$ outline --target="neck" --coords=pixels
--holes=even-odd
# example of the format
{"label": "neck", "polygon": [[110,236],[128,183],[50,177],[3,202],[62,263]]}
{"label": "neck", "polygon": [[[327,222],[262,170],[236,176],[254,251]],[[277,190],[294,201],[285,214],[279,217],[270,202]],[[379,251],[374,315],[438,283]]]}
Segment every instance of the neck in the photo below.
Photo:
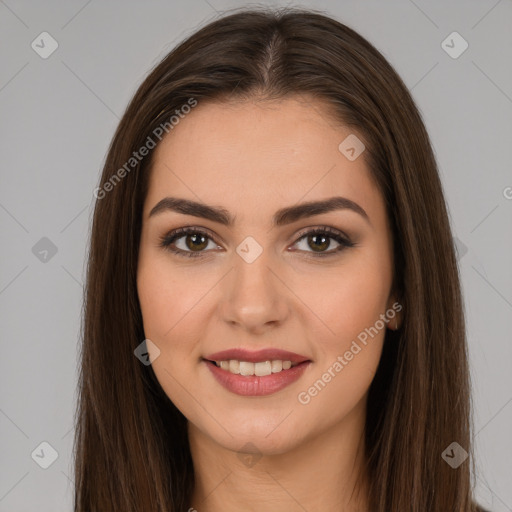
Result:
{"label": "neck", "polygon": [[200,512],[234,512],[242,509],[248,512],[264,511],[269,512],[321,510],[325,512],[368,512],[368,476],[364,470],[364,431],[365,409],[352,410],[351,417],[310,439],[301,442],[293,449],[281,454],[244,456],[220,445],[189,422],[189,439],[195,474],[195,487],[192,499],[192,508]]}

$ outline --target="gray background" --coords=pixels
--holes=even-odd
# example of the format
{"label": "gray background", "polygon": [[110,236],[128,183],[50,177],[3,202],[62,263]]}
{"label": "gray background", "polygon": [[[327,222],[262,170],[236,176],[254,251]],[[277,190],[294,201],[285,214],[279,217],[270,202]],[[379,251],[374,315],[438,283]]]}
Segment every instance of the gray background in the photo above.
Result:
{"label": "gray background", "polygon": [[[2,341],[0,415],[1,450],[0,511],[54,511],[71,509],[73,486],[71,451],[84,266],[93,197],[109,142],[125,106],[151,67],[182,39],[226,9],[252,4],[214,0],[132,2],[87,0],[39,2],[0,0],[0,49],[1,166],[0,215],[2,254],[0,277],[0,296]],[[458,240],[460,269],[463,283],[474,394],[477,498],[495,512],[512,511],[512,427],[512,342],[512,187],[512,72],[512,1],[333,1],[293,3],[324,10],[364,35],[388,58],[412,92],[431,135],[447,197],[453,231]],[[440,44],[455,30],[470,44],[467,50],[454,60]],[[30,45],[45,30],[59,43],[56,51],[44,60]],[[59,454],[49,469],[42,469],[31,456],[36,447],[42,461],[50,452],[37,447],[46,440]],[[40,252],[49,246],[48,238],[57,250],[56,254]],[[286,5],[277,1],[266,5]]]}

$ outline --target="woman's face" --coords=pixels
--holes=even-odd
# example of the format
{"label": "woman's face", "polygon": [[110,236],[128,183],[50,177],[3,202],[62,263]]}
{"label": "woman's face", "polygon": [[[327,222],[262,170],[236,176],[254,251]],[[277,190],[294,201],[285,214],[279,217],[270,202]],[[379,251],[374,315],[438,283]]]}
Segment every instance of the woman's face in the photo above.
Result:
{"label": "woman's face", "polygon": [[[249,442],[264,454],[280,454],[327,431],[352,421],[364,421],[366,396],[380,359],[386,326],[382,319],[395,317],[392,295],[392,239],[383,199],[373,182],[352,130],[336,127],[327,116],[327,107],[313,98],[309,104],[290,97],[279,102],[200,103],[176,125],[155,150],[147,197],[144,206],[137,283],[144,327],[154,371],[164,391],[197,430],[220,445],[236,451]],[[304,204],[344,197],[329,208],[304,208]],[[180,228],[194,228],[192,233],[178,233],[174,239],[169,234]],[[174,209],[159,202],[174,197]],[[200,203],[201,207],[187,203],[178,208],[178,200]],[[393,328],[398,316],[388,322]]]}

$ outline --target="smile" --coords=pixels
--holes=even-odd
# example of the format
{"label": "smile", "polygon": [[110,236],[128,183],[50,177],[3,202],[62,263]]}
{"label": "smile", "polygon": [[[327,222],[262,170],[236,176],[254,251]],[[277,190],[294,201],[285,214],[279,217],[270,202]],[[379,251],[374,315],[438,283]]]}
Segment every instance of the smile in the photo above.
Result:
{"label": "smile", "polygon": [[231,359],[232,360],[214,361],[217,366],[235,375],[239,374],[243,376],[251,376],[255,375],[261,377],[266,376],[286,370],[287,370],[298,365],[288,360],[270,360],[258,362],[250,362]]}

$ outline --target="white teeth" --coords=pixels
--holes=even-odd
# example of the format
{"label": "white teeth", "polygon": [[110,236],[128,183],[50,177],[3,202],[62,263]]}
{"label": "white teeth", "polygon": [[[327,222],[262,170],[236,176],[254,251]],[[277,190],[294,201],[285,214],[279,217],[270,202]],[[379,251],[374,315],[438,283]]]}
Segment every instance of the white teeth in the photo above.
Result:
{"label": "white teeth", "polygon": [[240,366],[239,371],[240,369],[240,375],[244,375],[245,376],[250,375],[254,375],[254,363],[250,362],[240,361]]}
{"label": "white teeth", "polygon": [[275,360],[277,361],[272,361],[271,365],[271,369],[272,373],[276,373],[281,371],[283,368],[283,362],[280,360]]}
{"label": "white teeth", "polygon": [[271,361],[267,361],[263,362],[260,362],[254,363],[254,374],[257,376],[266,376],[271,374],[272,373],[271,368]]}
{"label": "white teeth", "polygon": [[245,376],[267,376],[288,369],[297,365],[299,363],[293,363],[290,361],[275,360],[271,361],[269,360],[255,363],[235,360],[226,360],[222,361],[215,361],[215,364],[222,369],[234,374],[239,374]]}
{"label": "white teeth", "polygon": [[229,370],[231,373],[238,374],[240,373],[240,362],[237,360],[230,360],[229,363]]}

